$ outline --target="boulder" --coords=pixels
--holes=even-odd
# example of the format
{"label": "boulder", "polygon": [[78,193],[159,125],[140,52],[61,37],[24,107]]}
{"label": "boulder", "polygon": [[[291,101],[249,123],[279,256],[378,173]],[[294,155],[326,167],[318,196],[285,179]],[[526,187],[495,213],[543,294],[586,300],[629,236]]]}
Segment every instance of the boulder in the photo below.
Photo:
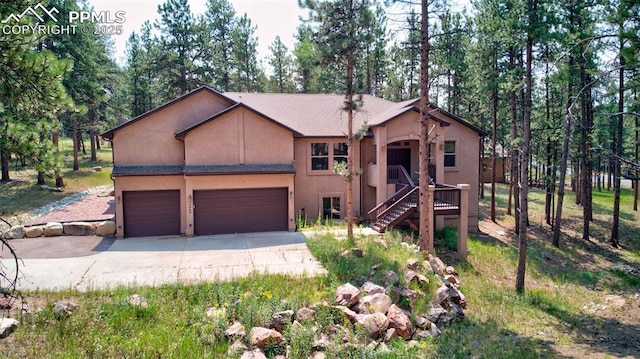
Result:
{"label": "boulder", "polygon": [[44,228],[40,226],[30,226],[32,227],[27,227],[24,229],[24,233],[26,238],[35,238],[42,237],[44,234]]}
{"label": "boulder", "polygon": [[417,271],[420,269],[421,265],[420,261],[414,258],[410,258],[412,259],[407,260],[406,267],[407,270]]}
{"label": "boulder", "polygon": [[24,226],[20,225],[16,226],[13,226],[12,228],[5,232],[5,238],[10,240],[13,239],[21,239],[25,237]]}
{"label": "boulder", "polygon": [[231,338],[242,339],[246,334],[244,327],[241,323],[236,321],[230,327],[225,330],[225,336]]}
{"label": "boulder", "polygon": [[359,298],[360,290],[356,287],[349,283],[345,283],[336,289],[336,302],[338,305],[350,307],[354,305],[358,302]]}
{"label": "boulder", "polygon": [[416,281],[419,285],[427,284],[429,283],[429,279],[427,277],[412,270],[407,270],[405,273],[405,283],[408,284],[412,282],[412,281]]}
{"label": "boulder", "polygon": [[446,266],[444,263],[440,258],[429,255],[429,263],[431,267],[434,272],[440,275],[444,275],[445,274]]}
{"label": "boulder", "polygon": [[263,349],[269,344],[274,344],[279,345],[284,342],[284,338],[281,333],[275,330],[262,327],[253,327],[250,332],[250,339],[251,345],[258,348]]}
{"label": "boulder", "polygon": [[62,236],[64,233],[64,228],[62,224],[57,222],[50,222],[45,225],[44,230],[44,237]]}
{"label": "boulder", "polygon": [[9,336],[15,329],[19,324],[20,323],[16,320],[12,318],[1,317],[0,320],[0,339],[3,339]]}
{"label": "boulder", "polygon": [[403,312],[401,308],[394,304],[389,309],[387,315],[387,324],[389,328],[393,328],[396,330],[395,334],[405,339],[405,340],[409,340],[413,336],[414,332],[414,328],[412,323],[409,317]]}
{"label": "boulder", "polygon": [[444,273],[448,275],[451,275],[458,276],[458,274],[455,268],[451,266],[447,266],[445,269]]}
{"label": "boulder", "polygon": [[116,224],[114,221],[106,220],[108,221],[104,221],[97,224],[95,230],[95,234],[98,236],[110,236],[115,234],[116,232]]}
{"label": "boulder", "polygon": [[382,313],[375,313],[371,314],[358,314],[356,317],[356,322],[366,329],[367,329],[372,339],[376,339],[382,336],[386,331],[388,327],[388,321],[386,316]]}
{"label": "boulder", "polygon": [[266,355],[260,349],[256,349],[252,351],[245,351],[241,357],[241,359],[267,359]]}
{"label": "boulder", "polygon": [[335,308],[342,312],[351,322],[355,322],[357,313],[348,308],[344,306],[335,306]]}
{"label": "boulder", "polygon": [[312,320],[315,318],[316,312],[315,310],[305,307],[301,307],[296,313],[296,320],[303,322]]}
{"label": "boulder", "polygon": [[399,280],[399,277],[397,273],[391,270],[389,270],[385,275],[384,281],[387,286],[396,284]]}
{"label": "boulder", "polygon": [[450,299],[450,291],[448,286],[444,284],[441,286],[436,290],[435,301],[436,304],[441,305],[446,302]]}
{"label": "boulder", "polygon": [[387,295],[383,293],[377,293],[375,294],[366,296],[361,299],[359,303],[360,313],[365,314],[379,313],[386,314],[389,308],[393,303],[391,298]]}
{"label": "boulder", "polygon": [[70,222],[63,224],[63,231],[65,235],[70,236],[91,236],[95,235],[95,228],[93,224],[86,222]]}
{"label": "boulder", "polygon": [[384,293],[386,292],[385,288],[381,286],[368,281],[363,284],[362,289],[366,294],[367,295],[372,295],[378,293]]}
{"label": "boulder", "polygon": [[54,303],[54,307],[53,312],[55,318],[59,320],[69,317],[77,306],[77,304],[73,302],[64,300],[61,300]]}
{"label": "boulder", "polygon": [[287,325],[291,325],[293,321],[294,315],[293,310],[288,310],[284,311],[278,312],[272,315],[272,319],[271,321],[270,328],[275,330],[281,333],[283,333]]}

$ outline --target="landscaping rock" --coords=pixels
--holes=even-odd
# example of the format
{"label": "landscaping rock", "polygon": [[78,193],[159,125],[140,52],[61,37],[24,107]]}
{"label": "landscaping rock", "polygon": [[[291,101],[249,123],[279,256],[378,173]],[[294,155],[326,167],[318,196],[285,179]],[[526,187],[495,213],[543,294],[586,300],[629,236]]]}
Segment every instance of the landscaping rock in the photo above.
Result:
{"label": "landscaping rock", "polygon": [[325,333],[321,333],[319,338],[315,339],[312,343],[312,348],[315,350],[324,350],[328,348],[330,344],[329,336]]}
{"label": "landscaping rock", "polygon": [[414,258],[410,258],[412,259],[407,260],[406,269],[414,271],[418,271],[419,270],[421,266],[420,261]]}
{"label": "landscaping rock", "polygon": [[63,224],[63,231],[65,235],[72,236],[90,236],[95,235],[95,228],[92,223],[84,222],[70,222]]}
{"label": "landscaping rock", "polygon": [[434,272],[440,275],[444,275],[445,273],[446,266],[439,257],[435,257],[430,254],[429,257],[429,263],[431,267]]}
{"label": "landscaping rock", "polygon": [[252,351],[245,351],[241,357],[241,359],[267,359],[266,355],[260,349],[256,349]]}
{"label": "landscaping rock", "polygon": [[383,293],[378,293],[366,296],[361,299],[359,303],[360,313],[364,314],[368,314],[379,313],[386,314],[389,308],[393,303],[391,298],[387,295]]}
{"label": "landscaping rock", "polygon": [[389,328],[394,328],[396,331],[396,335],[408,340],[413,336],[414,332],[414,328],[409,317],[403,312],[401,308],[394,304],[395,305],[391,305],[387,314],[387,324]]}
{"label": "landscaping rock", "polygon": [[388,326],[387,317],[382,313],[374,313],[372,314],[358,314],[356,317],[356,322],[366,329],[367,329],[372,339],[376,339],[380,337],[387,330]]}
{"label": "landscaping rock", "polygon": [[115,234],[116,232],[116,223],[113,221],[106,220],[108,221],[104,221],[97,224],[95,230],[95,234],[98,236],[110,236]]}
{"label": "landscaping rock", "polygon": [[315,310],[305,307],[301,307],[296,313],[296,320],[297,320],[301,322],[309,321],[315,318],[316,312]]}
{"label": "landscaping rock", "polygon": [[18,226],[13,226],[12,228],[5,232],[5,238],[9,240],[14,239],[21,239],[25,237],[24,226],[20,225]]}
{"label": "landscaping rock", "polygon": [[385,280],[384,278],[385,284],[386,286],[393,285],[399,282],[399,277],[397,273],[393,271],[389,270],[385,275]]}
{"label": "landscaping rock", "polygon": [[282,333],[284,332],[285,328],[293,322],[294,314],[293,310],[288,310],[284,311],[278,312],[272,315],[272,319],[271,321],[270,328]]}
{"label": "landscaping rock", "polygon": [[365,282],[362,287],[362,289],[366,294],[367,295],[372,295],[378,293],[384,293],[386,292],[385,288],[379,285],[375,284],[371,282]]}
{"label": "landscaping rock", "polygon": [[50,222],[45,225],[44,230],[44,237],[62,236],[64,233],[64,229],[62,224],[57,222]]}
{"label": "landscaping rock", "polygon": [[320,351],[316,351],[311,354],[310,359],[326,359],[326,354]]}
{"label": "landscaping rock", "polygon": [[274,344],[279,345],[284,342],[284,338],[281,333],[275,330],[262,327],[253,327],[250,332],[250,337],[251,345],[258,348],[263,349],[265,348],[267,344]]}
{"label": "landscaping rock", "polygon": [[127,298],[128,303],[132,306],[135,307],[144,308],[148,308],[148,303],[141,295],[137,294],[133,294]]}
{"label": "landscaping rock", "polygon": [[77,306],[77,304],[73,302],[64,300],[61,300],[54,303],[54,307],[53,312],[55,318],[59,320],[67,318],[71,315]]}
{"label": "landscaping rock", "polygon": [[349,283],[345,283],[336,289],[336,302],[338,305],[350,307],[354,305],[358,302],[359,298],[360,290],[356,287]]}
{"label": "landscaping rock", "polygon": [[32,227],[27,227],[24,229],[24,233],[26,238],[35,238],[42,237],[44,234],[44,228],[40,226],[30,226]]}
{"label": "landscaping rock", "polygon": [[240,322],[234,322],[230,327],[225,330],[225,335],[230,338],[242,339],[246,334],[244,327]]}
{"label": "landscaping rock", "polygon": [[416,281],[419,285],[429,284],[429,280],[427,277],[412,270],[407,270],[405,273],[405,283],[408,284],[412,282],[412,281]]}
{"label": "landscaping rock", "polygon": [[458,278],[454,275],[447,275],[444,277],[444,281],[453,284],[451,285],[459,286],[460,283]]}
{"label": "landscaping rock", "polygon": [[443,303],[446,303],[450,298],[450,294],[449,287],[444,284],[438,288],[436,292],[435,298],[435,303],[439,305],[443,305]]}
{"label": "landscaping rock", "polygon": [[444,273],[448,275],[451,275],[458,276],[458,274],[454,267],[450,266],[447,266],[445,269]]}
{"label": "landscaping rock", "polygon": [[9,336],[15,329],[19,325],[18,321],[12,318],[7,318],[4,317],[0,318],[0,339],[3,339]]}
{"label": "landscaping rock", "polygon": [[341,311],[351,322],[355,322],[357,313],[348,308],[344,306],[335,306],[335,308]]}

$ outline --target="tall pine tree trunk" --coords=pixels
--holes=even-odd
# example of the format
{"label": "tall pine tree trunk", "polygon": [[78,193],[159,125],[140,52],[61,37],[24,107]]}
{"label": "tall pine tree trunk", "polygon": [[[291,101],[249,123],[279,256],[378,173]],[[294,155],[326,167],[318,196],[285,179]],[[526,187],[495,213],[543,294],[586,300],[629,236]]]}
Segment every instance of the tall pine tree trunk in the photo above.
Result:
{"label": "tall pine tree trunk", "polygon": [[[491,189],[491,219],[494,223],[496,220],[496,205],[495,201],[496,193],[496,172],[497,162],[496,158],[497,128],[498,97],[498,91],[497,84],[495,84],[492,93],[492,148]],[[496,60],[497,63],[497,57]]]}
{"label": "tall pine tree trunk", "polygon": [[349,239],[353,238],[354,215],[353,214],[353,187],[354,165],[354,158],[355,153],[353,133],[353,88],[354,66],[353,56],[352,55],[347,58],[347,70],[348,74],[347,83],[347,98],[348,106],[347,137],[348,145],[347,168],[347,191],[346,195],[347,209],[347,236]]}
{"label": "tall pine tree trunk", "polygon": [[419,225],[420,247],[421,251],[435,254],[433,239],[430,235],[429,218],[432,214],[433,209],[429,207],[429,193],[428,188],[429,184],[428,173],[429,121],[430,123],[430,115],[428,110],[429,104],[429,53],[430,49],[428,27],[428,1],[421,1],[421,58],[420,67],[421,71],[420,94],[421,115],[419,137],[420,144],[419,155],[419,210],[420,212]]}
{"label": "tall pine tree trunk", "polygon": [[624,98],[624,69],[625,61],[622,52],[623,44],[621,38],[620,43],[620,52],[619,56],[620,60],[619,76],[618,107],[617,123],[615,139],[615,144],[614,179],[614,203],[612,229],[610,240],[611,244],[615,247],[619,247],[619,228],[620,206],[621,178],[621,167],[622,145]]}
{"label": "tall pine tree trunk", "polygon": [[[530,124],[532,93],[532,63],[533,57],[532,53],[533,41],[530,28],[527,36],[525,82],[526,92],[524,100],[522,146],[521,168],[520,217],[519,215],[520,227],[520,231],[518,232],[519,246],[519,255],[515,288],[518,293],[523,293],[525,289],[526,263],[528,240],[527,238],[528,234],[527,226],[528,222],[528,165],[530,153]],[[527,0],[529,15],[531,18],[534,7],[533,0]]]}

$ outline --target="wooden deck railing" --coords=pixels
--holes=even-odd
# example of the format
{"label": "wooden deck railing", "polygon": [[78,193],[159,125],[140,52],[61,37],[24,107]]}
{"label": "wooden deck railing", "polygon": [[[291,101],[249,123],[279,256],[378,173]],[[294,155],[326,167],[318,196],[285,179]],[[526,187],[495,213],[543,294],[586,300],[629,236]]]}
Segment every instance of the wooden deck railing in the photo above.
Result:
{"label": "wooden deck railing", "polygon": [[441,215],[458,214],[460,213],[460,189],[456,187],[448,185],[442,184],[437,184],[434,193],[434,210],[436,213]]}

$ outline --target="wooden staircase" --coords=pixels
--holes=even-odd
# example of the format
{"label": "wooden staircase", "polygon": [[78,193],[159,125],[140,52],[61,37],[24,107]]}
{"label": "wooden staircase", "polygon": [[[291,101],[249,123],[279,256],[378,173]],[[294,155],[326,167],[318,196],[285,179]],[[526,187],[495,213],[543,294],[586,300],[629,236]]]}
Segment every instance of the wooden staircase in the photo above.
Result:
{"label": "wooden staircase", "polygon": [[419,188],[407,186],[397,192],[390,198],[372,210],[369,214],[375,214],[374,220],[371,224],[371,228],[378,232],[383,232],[388,228],[400,223],[417,211],[418,203],[418,198]]}
{"label": "wooden staircase", "polygon": [[[369,215],[372,220],[370,227],[376,231],[381,233],[387,229],[399,224],[411,217],[414,213],[418,212],[419,192],[419,187],[408,174],[403,166],[389,166],[388,171],[388,179],[391,183],[395,183],[399,190],[385,201],[369,211]],[[436,184],[434,194],[434,213],[441,215],[460,214],[460,190],[455,187],[442,184]]]}

